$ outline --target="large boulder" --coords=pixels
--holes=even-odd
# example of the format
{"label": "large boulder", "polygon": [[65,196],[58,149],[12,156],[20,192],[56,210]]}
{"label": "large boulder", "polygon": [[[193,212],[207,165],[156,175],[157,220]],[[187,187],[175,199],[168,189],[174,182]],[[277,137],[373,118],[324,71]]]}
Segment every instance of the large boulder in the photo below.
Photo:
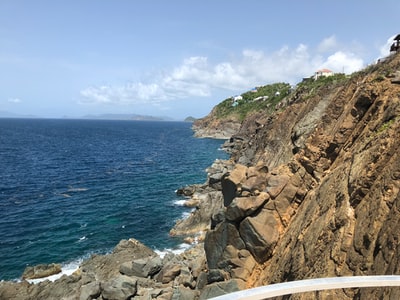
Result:
{"label": "large boulder", "polygon": [[185,236],[196,235],[203,231],[209,230],[211,225],[210,220],[214,212],[220,210],[223,205],[222,195],[221,191],[205,191],[202,193],[197,192],[192,196],[192,200],[196,202],[196,209],[186,218],[178,221],[170,231],[170,236]]}
{"label": "large boulder", "polygon": [[182,300],[197,299],[199,295],[199,291],[195,290],[194,290],[180,286],[175,288],[174,287],[173,294],[171,300]]}
{"label": "large boulder", "polygon": [[154,275],[160,271],[162,267],[162,259],[158,256],[153,256],[155,257],[142,258],[134,260],[131,262],[124,262],[120,267],[120,273],[129,276],[134,276],[146,278]]}
{"label": "large boulder", "polygon": [[248,277],[252,272],[256,266],[256,262],[251,253],[247,249],[243,249],[239,250],[232,246],[233,245],[228,245],[225,249],[223,254],[218,264],[218,268],[226,270],[229,273],[231,278],[241,279],[246,281]]}
{"label": "large boulder", "polygon": [[79,300],[88,300],[95,299],[99,297],[101,293],[101,290],[100,283],[96,281],[86,284],[81,286]]}
{"label": "large boulder", "polygon": [[268,193],[262,192],[258,196],[240,197],[236,197],[227,208],[225,215],[226,219],[232,221],[240,221],[244,218],[253,214],[268,201],[270,197]]}
{"label": "large boulder", "polygon": [[230,280],[221,282],[217,282],[206,286],[202,291],[200,296],[200,300],[208,299],[227,294],[242,290],[246,288],[246,284],[245,281],[238,279],[232,279]]}
{"label": "large boulder", "polygon": [[94,255],[90,258],[82,263],[81,268],[84,273],[91,274],[96,274],[96,278],[101,281],[106,281],[115,276],[120,275],[120,266],[125,263],[130,263],[134,260],[143,258],[154,257],[158,255],[151,249],[135,239],[132,238],[128,240],[121,240],[117,246],[114,249],[112,253],[104,255]]}
{"label": "large boulder", "polygon": [[182,267],[181,264],[179,264],[174,262],[170,262],[163,266],[163,267],[160,272],[155,278],[158,281],[164,284],[168,283],[174,280],[181,272]]}
{"label": "large boulder", "polygon": [[204,247],[206,254],[207,262],[209,269],[214,269],[218,268],[218,263],[221,259],[225,249],[228,245],[232,245],[236,249],[245,249],[245,244],[240,235],[235,225],[227,222],[222,222],[216,226],[215,230],[212,230],[207,233],[205,240]]}
{"label": "large boulder", "polygon": [[267,181],[267,185],[266,190],[268,194],[269,194],[271,198],[276,198],[281,192],[288,182],[290,178],[289,175],[285,174],[278,174],[280,175],[274,174],[272,174],[268,176]]}
{"label": "large boulder", "polygon": [[241,238],[242,238],[245,244],[247,249],[251,252],[256,260],[261,263],[267,260],[272,254],[272,252],[277,243],[279,237],[278,224],[279,224],[275,218],[274,212],[268,209],[263,208],[260,213],[255,216],[248,217],[243,220],[240,224],[240,228],[239,229]]}
{"label": "large boulder", "polygon": [[112,300],[124,300],[129,299],[135,295],[137,291],[137,279],[123,275],[120,275],[108,281],[101,284],[102,290],[102,295],[103,299]]}
{"label": "large boulder", "polygon": [[229,206],[232,201],[235,197],[240,195],[241,186],[243,182],[247,179],[247,167],[238,163],[233,170],[225,174],[222,179],[221,183],[222,187],[222,191],[224,198],[224,205],[225,207]]}

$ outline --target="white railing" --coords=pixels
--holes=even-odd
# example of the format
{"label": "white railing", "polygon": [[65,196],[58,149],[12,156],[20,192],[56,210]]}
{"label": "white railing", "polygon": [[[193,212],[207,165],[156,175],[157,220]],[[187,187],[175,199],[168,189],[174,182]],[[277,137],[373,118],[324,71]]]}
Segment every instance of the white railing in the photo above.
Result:
{"label": "white railing", "polygon": [[400,276],[390,275],[383,275],[379,276],[360,276],[338,277],[311,279],[274,284],[236,292],[212,298],[215,300],[257,300],[266,299],[273,297],[306,292],[334,289],[350,288],[373,287],[400,286]]}

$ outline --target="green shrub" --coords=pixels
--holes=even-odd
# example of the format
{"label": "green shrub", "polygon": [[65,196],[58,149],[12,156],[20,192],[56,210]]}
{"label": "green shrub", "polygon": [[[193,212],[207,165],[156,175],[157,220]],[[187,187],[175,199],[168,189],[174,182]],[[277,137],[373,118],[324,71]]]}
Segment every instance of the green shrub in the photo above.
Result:
{"label": "green shrub", "polygon": [[291,89],[290,84],[286,83],[277,83],[273,84],[257,87],[256,90],[251,90],[241,94],[242,100],[234,102],[233,97],[226,99],[216,106],[216,116],[220,118],[231,116],[235,117],[242,121],[249,113],[262,110],[268,110],[272,111],[277,103],[278,103],[283,99],[290,93]]}

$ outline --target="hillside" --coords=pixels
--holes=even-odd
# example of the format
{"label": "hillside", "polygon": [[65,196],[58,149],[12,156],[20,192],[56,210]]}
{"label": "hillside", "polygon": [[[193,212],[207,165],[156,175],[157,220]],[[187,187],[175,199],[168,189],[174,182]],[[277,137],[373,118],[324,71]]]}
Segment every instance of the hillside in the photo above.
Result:
{"label": "hillside", "polygon": [[211,137],[225,139],[229,138],[238,131],[242,122],[251,114],[260,111],[271,113],[275,110],[275,106],[283,100],[291,91],[291,86],[287,83],[277,83],[258,87],[257,87],[240,95],[234,96],[226,99],[213,108],[210,114],[203,118],[196,120],[193,125],[193,129],[196,137]]}

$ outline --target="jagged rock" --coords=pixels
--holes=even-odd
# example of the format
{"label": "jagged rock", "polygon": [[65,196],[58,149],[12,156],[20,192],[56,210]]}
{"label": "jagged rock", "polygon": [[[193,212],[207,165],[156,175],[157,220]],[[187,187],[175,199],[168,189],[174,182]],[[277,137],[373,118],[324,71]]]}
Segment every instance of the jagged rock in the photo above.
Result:
{"label": "jagged rock", "polygon": [[210,269],[207,275],[207,280],[208,284],[210,284],[216,282],[224,281],[226,279],[226,275],[222,270],[218,269]]}
{"label": "jagged rock", "polygon": [[110,300],[124,300],[129,299],[135,295],[137,291],[137,279],[123,275],[120,275],[112,279],[101,284],[102,291],[102,295],[103,299]]}
{"label": "jagged rock", "polygon": [[70,276],[63,275],[60,279],[53,282],[46,280],[37,284],[30,285],[29,289],[26,295],[9,299],[75,299],[79,298],[79,292],[81,285],[80,281],[81,277],[79,274],[74,274]]}
{"label": "jagged rock", "polygon": [[241,194],[237,191],[241,189],[241,185],[246,179],[247,167],[239,164],[237,164],[233,170],[223,176],[221,184],[222,184],[222,191],[224,198],[224,205],[225,207],[229,206],[232,201],[235,197],[240,195]]}
{"label": "jagged rock", "polygon": [[245,281],[249,278],[256,266],[256,262],[251,254],[248,250],[242,249],[243,250],[239,250],[238,257],[239,258],[234,258],[229,261],[229,263],[232,267],[231,273],[231,277],[241,279]]}
{"label": "jagged rock", "polygon": [[28,299],[30,284],[26,281],[22,281],[21,283],[17,283],[9,281],[0,281],[0,299]]}
{"label": "jagged rock", "polygon": [[240,122],[234,118],[222,119],[207,116],[207,117],[201,119],[197,119],[197,120],[193,122],[192,128],[196,137],[210,138],[225,139],[229,139],[232,135],[236,133],[240,127]]}
{"label": "jagged rock", "polygon": [[220,191],[206,191],[202,194],[196,192],[193,196],[199,201],[194,211],[185,219],[177,221],[173,228],[170,231],[170,235],[174,236],[191,235],[206,231],[210,228],[210,220],[213,213],[220,210],[223,205],[222,194]]}
{"label": "jagged rock", "polygon": [[237,249],[245,249],[245,244],[240,235],[238,231],[234,225],[226,222],[222,223],[218,224],[215,230],[209,231],[206,236],[204,247],[206,254],[208,267],[211,269],[216,269],[225,249],[229,245],[231,245]]}
{"label": "jagged rock", "polygon": [[96,282],[91,282],[87,284],[81,286],[79,300],[90,300],[95,299],[100,296],[101,292],[100,283],[95,281]]}
{"label": "jagged rock", "polygon": [[173,293],[171,300],[188,300],[197,299],[200,293],[199,291],[193,290],[188,288],[182,287],[179,286],[179,287],[174,288]]}
{"label": "jagged rock", "polygon": [[168,283],[174,280],[181,272],[182,266],[179,264],[174,262],[170,262],[163,266],[163,267],[160,272],[155,278],[158,281],[162,283]]}
{"label": "jagged rock", "polygon": [[60,264],[56,264],[52,263],[54,264],[41,264],[34,266],[28,266],[24,271],[22,275],[22,279],[34,279],[46,277],[56,274],[60,273],[62,270],[61,271],[61,266]]}
{"label": "jagged rock", "polygon": [[284,174],[279,175],[275,175],[271,174],[267,179],[267,184],[266,191],[270,196],[272,198],[276,198],[283,189],[288,182],[290,177],[288,175]]}
{"label": "jagged rock", "polygon": [[256,265],[256,262],[251,254],[248,250],[244,249],[239,250],[230,245],[225,248],[223,255],[218,264],[218,268],[225,270],[230,273],[230,277],[233,278],[241,279],[245,281],[252,273]]}
{"label": "jagged rock", "polygon": [[191,186],[186,186],[178,189],[176,192],[177,195],[181,195],[186,196],[188,197],[193,195],[196,191],[198,187],[197,185],[189,185]]}
{"label": "jagged rock", "polygon": [[210,229],[215,229],[216,226],[220,223],[226,220],[225,214],[225,210],[223,209],[221,209],[212,214],[211,218],[211,222]]}
{"label": "jagged rock", "polygon": [[278,227],[278,223],[276,220],[272,211],[267,209],[262,209],[257,215],[245,218],[240,224],[240,235],[245,244],[247,249],[252,253],[255,259],[259,262],[263,262],[271,256],[272,252],[278,241],[279,236]]}
{"label": "jagged rock", "polygon": [[120,265],[120,273],[129,276],[134,276],[141,277],[145,278],[149,276],[152,276],[160,271],[162,267],[162,259],[158,256],[154,256],[156,257],[152,257],[137,259],[130,262],[126,262]]}
{"label": "jagged rock", "polygon": [[176,278],[175,283],[182,286],[187,287],[192,289],[195,288],[196,282],[188,266],[182,266],[178,277]]}
{"label": "jagged rock", "polygon": [[189,267],[193,279],[197,279],[199,277],[200,273],[206,269],[206,261],[204,249],[204,245],[203,244],[199,244],[187,250],[186,252],[182,254],[182,258],[187,266]]}
{"label": "jagged rock", "polygon": [[[162,262],[160,257],[158,256],[154,257],[153,257],[147,260],[145,266],[141,269],[144,276],[142,277],[145,277],[152,276],[160,271],[162,267]],[[138,265],[135,264],[136,260],[134,260],[132,264],[133,265],[133,269],[137,269]]]}
{"label": "jagged rock", "polygon": [[[173,292],[172,288],[164,292],[159,296],[155,299],[160,300],[171,300],[172,296],[173,296]],[[143,300],[145,300],[144,298]]]}
{"label": "jagged rock", "polygon": [[202,291],[199,299],[202,300],[208,299],[226,294],[242,290],[246,288],[246,285],[244,281],[239,279],[234,279],[230,280],[221,282],[217,282],[206,286]]}
{"label": "jagged rock", "polygon": [[225,215],[226,219],[232,221],[240,221],[244,218],[253,214],[269,200],[269,195],[264,192],[257,196],[241,197],[236,197],[227,208]]}
{"label": "jagged rock", "polygon": [[183,206],[191,208],[198,208],[201,202],[200,199],[192,197],[192,198],[184,202]]}
{"label": "jagged rock", "polygon": [[120,275],[120,266],[127,262],[131,262],[136,259],[152,257],[158,256],[154,251],[135,239],[130,239],[128,240],[121,240],[111,253],[106,255],[94,255],[90,258],[82,263],[81,267],[83,272],[89,273],[96,274],[96,278],[101,281],[105,281],[115,276]]}
{"label": "jagged rock", "polygon": [[209,186],[217,190],[221,190],[222,189],[221,182],[222,178],[224,174],[225,173],[219,172],[221,173],[216,173],[209,176],[208,178],[208,182]]}

